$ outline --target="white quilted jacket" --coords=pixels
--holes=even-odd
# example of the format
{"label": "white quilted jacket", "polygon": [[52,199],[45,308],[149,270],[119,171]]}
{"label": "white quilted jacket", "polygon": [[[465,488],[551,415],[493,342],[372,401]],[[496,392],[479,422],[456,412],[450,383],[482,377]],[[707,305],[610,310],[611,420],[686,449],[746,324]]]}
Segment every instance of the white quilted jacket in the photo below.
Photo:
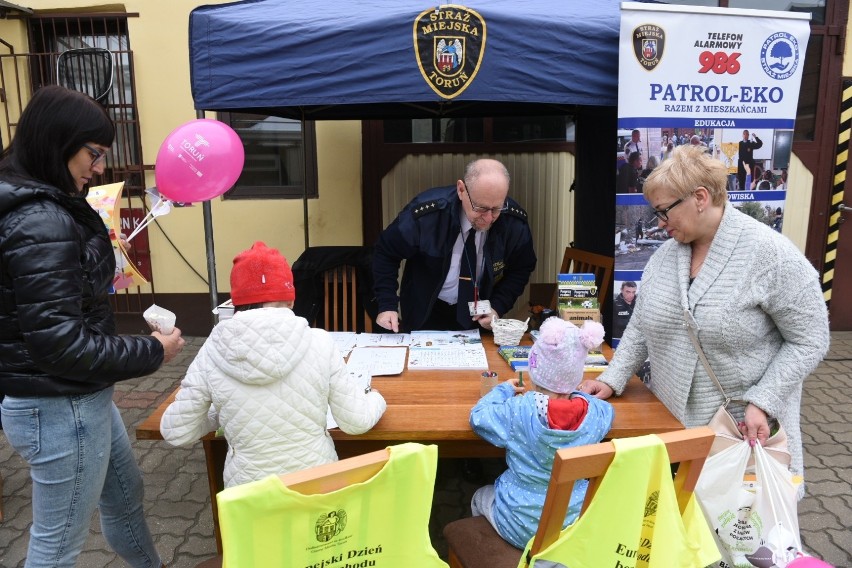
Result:
{"label": "white quilted jacket", "polygon": [[286,308],[262,308],[238,313],[215,327],[189,368],[176,398],[163,415],[160,427],[164,439],[174,445],[188,445],[218,427],[214,419],[207,417],[217,415],[229,445],[224,474],[226,488],[270,475],[296,471],[337,460],[334,444],[326,429],[327,408],[342,431],[358,435],[372,428],[386,409],[385,399],[376,391],[367,393],[350,381],[342,358],[331,337],[326,331],[309,327],[307,321]]}

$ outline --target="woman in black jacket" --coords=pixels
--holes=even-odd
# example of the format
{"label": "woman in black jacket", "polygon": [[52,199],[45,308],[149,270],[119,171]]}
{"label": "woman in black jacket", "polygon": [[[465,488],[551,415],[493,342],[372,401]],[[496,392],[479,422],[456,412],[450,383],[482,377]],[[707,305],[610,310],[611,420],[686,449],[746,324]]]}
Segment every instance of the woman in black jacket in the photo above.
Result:
{"label": "woman in black jacket", "polygon": [[149,374],[176,356],[185,342],[176,328],[172,335],[118,336],[108,298],[115,270],[115,257],[105,225],[84,198],[93,175],[103,173],[105,156],[115,137],[114,125],[103,107],[87,96],[55,85],[38,90],[22,114],[13,140],[0,163],[0,393],[5,394],[1,407],[4,432],[12,447],[29,463],[33,487],[33,518],[26,567],[72,567],[85,542],[94,508],[99,507],[103,534],[110,546],[133,567],[154,567],[162,565],[142,512],[143,485],[120,414],[111,399],[115,382]]}

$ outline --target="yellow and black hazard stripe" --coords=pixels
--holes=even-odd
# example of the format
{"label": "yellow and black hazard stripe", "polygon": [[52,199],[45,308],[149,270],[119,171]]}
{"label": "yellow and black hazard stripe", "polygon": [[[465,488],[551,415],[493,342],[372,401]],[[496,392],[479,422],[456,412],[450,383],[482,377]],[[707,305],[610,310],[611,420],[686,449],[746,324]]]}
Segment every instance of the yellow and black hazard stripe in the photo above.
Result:
{"label": "yellow and black hazard stripe", "polygon": [[852,129],[852,80],[844,79],[840,112],[839,131],[835,157],[834,180],[830,206],[830,213],[822,279],[822,286],[825,302],[830,306],[839,232],[840,220],[842,213],[837,210],[837,205],[843,201],[847,167],[849,156],[850,130]]}

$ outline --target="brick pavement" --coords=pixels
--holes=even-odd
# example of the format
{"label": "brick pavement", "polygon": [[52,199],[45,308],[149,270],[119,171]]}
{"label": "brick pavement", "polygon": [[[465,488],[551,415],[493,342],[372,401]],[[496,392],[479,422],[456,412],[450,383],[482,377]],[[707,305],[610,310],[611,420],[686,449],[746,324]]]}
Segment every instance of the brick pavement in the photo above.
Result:
{"label": "brick pavement", "polygon": [[[135,440],[133,433],[137,424],[173,390],[204,339],[196,337],[188,339],[187,347],[178,359],[153,375],[118,384],[115,399],[120,409],[145,476],[147,517],[164,560],[172,568],[190,568],[215,553],[204,457],[200,443],[188,448],[174,448],[163,442]],[[852,568],[852,421],[847,417],[852,408],[852,332],[833,332],[830,354],[806,382],[802,410],[803,439],[805,444],[809,494],[799,504],[800,529],[805,547],[839,568]],[[0,471],[4,478],[3,494],[6,520],[0,524],[0,568],[15,568],[23,566],[31,514],[29,476],[25,464],[9,447],[4,436],[0,436]],[[430,529],[436,549],[445,557],[446,546],[440,535],[441,528],[449,521],[469,514],[469,498],[477,486],[462,480],[455,460],[440,460]],[[78,563],[81,568],[117,568],[125,565],[106,545],[95,517],[85,549]],[[502,467],[501,461],[485,461],[485,477],[494,478]]]}

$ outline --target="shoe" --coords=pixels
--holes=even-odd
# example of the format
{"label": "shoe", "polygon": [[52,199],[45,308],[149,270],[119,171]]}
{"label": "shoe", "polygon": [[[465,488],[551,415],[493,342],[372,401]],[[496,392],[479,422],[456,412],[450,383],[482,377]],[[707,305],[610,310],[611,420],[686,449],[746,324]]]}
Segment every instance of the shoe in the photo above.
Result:
{"label": "shoe", "polygon": [[466,481],[472,484],[482,484],[484,481],[483,469],[481,461],[479,459],[471,458],[466,458],[462,460],[461,469],[461,477]]}

